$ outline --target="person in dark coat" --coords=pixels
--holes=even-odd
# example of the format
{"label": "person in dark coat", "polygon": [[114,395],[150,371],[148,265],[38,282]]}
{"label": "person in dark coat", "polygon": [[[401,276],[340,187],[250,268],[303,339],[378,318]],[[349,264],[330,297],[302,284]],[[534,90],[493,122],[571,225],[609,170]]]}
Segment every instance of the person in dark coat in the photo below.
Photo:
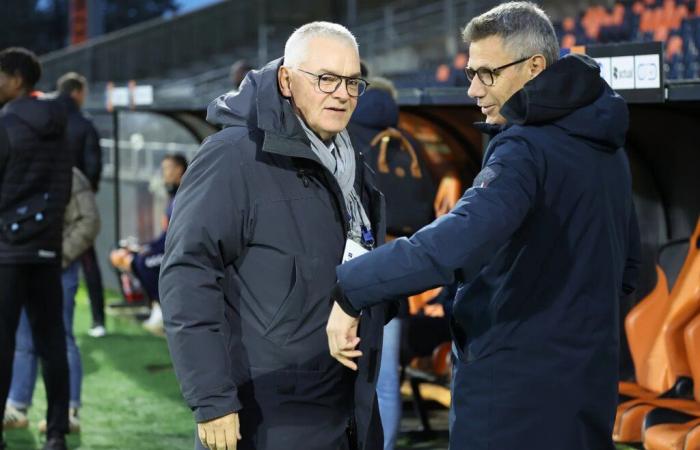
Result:
{"label": "person in dark coat", "polygon": [[75,159],[74,165],[87,177],[94,193],[98,191],[102,173],[102,154],[99,139],[99,135],[94,125],[88,116],[81,110],[87,97],[88,91],[87,78],[75,72],[69,72],[59,78],[56,85],[59,99],[65,106],[68,112],[68,121],[66,131],[66,141],[74,155]]}
{"label": "person in dark coat", "polygon": [[619,299],[635,290],[639,262],[639,234],[632,200],[630,172],[623,146],[628,125],[627,105],[601,78],[596,62],[586,56],[572,55],[559,59],[559,49],[552,25],[543,11],[530,2],[511,2],[499,6],[471,20],[463,35],[470,44],[470,59],[466,70],[471,82],[468,92],[487,117],[483,127],[492,133],[480,174],[451,211],[408,238],[400,238],[339,267],[334,309],[327,325],[331,352],[345,364],[349,359],[340,352],[354,348],[354,329],[359,311],[397,297],[458,281],[451,322],[455,356],[450,421],[450,449],[548,449],[613,450],[612,433],[617,395]]}
{"label": "person in dark coat", "polygon": [[330,294],[336,280],[334,267],[342,261],[346,246],[370,249],[384,240],[383,196],[372,184],[372,175],[359,152],[355,152],[345,129],[366,83],[361,77],[357,44],[347,28],[327,22],[312,22],[293,32],[286,45],[284,57],[248,74],[237,93],[219,97],[208,108],[208,121],[225,128],[206,139],[185,174],[174,205],[160,277],[160,293],[167,339],[182,392],[198,423],[197,448],[224,449],[296,449],[321,450],[382,448],[382,438],[375,393],[383,327],[389,311],[384,306],[368,309],[362,320],[359,346],[365,355],[357,363],[358,372],[350,371],[329,356],[325,325],[332,306]]}
{"label": "person in dark coat", "polygon": [[[87,96],[88,90],[87,79],[78,73],[70,72],[60,77],[57,82],[58,99],[64,104],[68,112],[68,120],[66,130],[66,137],[67,149],[74,154],[74,166],[88,178],[93,192],[98,192],[102,171],[102,153],[99,141],[99,135],[91,120],[81,110]],[[101,273],[94,245],[92,245],[81,255],[80,262],[85,278],[91,309],[92,325],[88,333],[94,337],[101,337],[105,335],[104,293]]]}
{"label": "person in dark coat", "polygon": [[[376,172],[376,166],[377,154],[372,149],[371,143],[377,135],[390,127],[398,128],[399,108],[395,100],[396,91],[389,80],[371,79],[372,83],[365,94],[358,100],[358,104],[352,116],[347,128],[353,142],[354,148],[363,152],[368,159],[370,167]],[[399,368],[399,357],[401,337],[401,318],[396,317],[384,326],[382,355],[377,383],[377,399],[382,425],[384,442],[383,449],[388,450],[394,449],[400,426],[402,404],[400,391]],[[388,231],[387,239],[391,239],[391,230]],[[392,199],[388,197],[387,202],[391,203]],[[387,191],[381,186],[382,191]]]}
{"label": "person in dark coat", "polygon": [[[73,331],[75,299],[79,284],[77,259],[94,241],[100,227],[99,211],[89,181],[77,168],[73,167],[71,197],[66,209],[64,220],[62,250],[62,261],[63,317],[69,369],[70,391],[69,427],[70,433],[80,432],[79,410],[81,406],[82,372],[81,356]],[[32,404],[33,394],[38,372],[38,359],[26,311],[22,311],[17,331],[11,385],[5,409],[4,424],[5,428],[28,428],[28,410]],[[41,420],[38,427],[41,432],[46,432],[47,423]]]}
{"label": "person in dark coat", "polygon": [[[65,333],[63,319],[61,273],[63,217],[71,193],[73,155],[65,149],[64,134],[66,123],[66,112],[58,102],[33,98],[29,95],[40,78],[41,67],[34,53],[22,48],[9,48],[0,52],[0,104],[4,104],[0,114],[0,127],[6,131],[8,139],[0,152],[0,407],[3,413],[10,384],[15,346],[15,335],[22,307],[26,309],[37,353],[41,359],[47,395],[47,440],[43,449],[60,450],[67,448],[64,437],[68,430],[69,388]],[[4,445],[0,436],[0,449]]]}
{"label": "person in dark coat", "polygon": [[[435,187],[431,174],[426,168],[423,145],[409,133],[399,127],[399,107],[396,101],[396,89],[390,80],[379,77],[373,77],[367,91],[359,100],[347,128],[356,150],[361,150],[367,158],[368,164],[378,174],[376,182],[387,200],[387,241],[409,234],[413,224],[419,224],[416,229],[434,220],[433,202]],[[377,388],[378,402],[384,437],[384,450],[394,450],[400,427],[402,404],[400,390],[399,358],[402,341],[402,329],[408,324],[408,303],[402,300],[397,316],[384,327],[382,356]],[[394,136],[388,145],[385,157],[389,170],[382,171],[380,162],[380,144],[376,143],[378,135],[400,133],[416,152],[421,175],[418,179],[410,172],[405,176],[396,175],[402,161],[407,169],[411,161],[407,148]],[[401,181],[409,183],[407,188]]]}

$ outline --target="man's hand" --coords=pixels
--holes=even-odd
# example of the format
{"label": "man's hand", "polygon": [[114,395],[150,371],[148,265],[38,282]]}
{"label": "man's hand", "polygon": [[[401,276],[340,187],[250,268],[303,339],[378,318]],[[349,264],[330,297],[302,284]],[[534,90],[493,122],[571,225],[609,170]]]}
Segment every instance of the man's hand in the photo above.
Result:
{"label": "man's hand", "polygon": [[114,250],[110,253],[110,260],[113,266],[123,272],[131,272],[131,264],[133,260],[134,256],[129,250],[122,248]]}
{"label": "man's hand", "polygon": [[326,329],[327,332],[330,354],[342,364],[353,370],[357,370],[357,365],[352,359],[362,356],[362,352],[356,349],[360,339],[357,335],[359,319],[346,314],[336,301],[334,302]]}
{"label": "man's hand", "polygon": [[236,450],[237,446],[237,441],[241,439],[239,418],[237,413],[232,413],[225,416],[214,419],[206,422],[198,423],[198,436],[204,447],[211,450]]}

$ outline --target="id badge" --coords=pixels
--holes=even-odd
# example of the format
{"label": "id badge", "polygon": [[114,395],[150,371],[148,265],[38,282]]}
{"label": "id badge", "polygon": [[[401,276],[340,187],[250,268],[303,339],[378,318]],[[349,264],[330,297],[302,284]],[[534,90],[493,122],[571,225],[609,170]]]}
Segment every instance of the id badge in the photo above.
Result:
{"label": "id badge", "polygon": [[348,239],[347,238],[343,255],[342,263],[345,263],[351,260],[368,252],[368,250],[358,243],[351,239]]}

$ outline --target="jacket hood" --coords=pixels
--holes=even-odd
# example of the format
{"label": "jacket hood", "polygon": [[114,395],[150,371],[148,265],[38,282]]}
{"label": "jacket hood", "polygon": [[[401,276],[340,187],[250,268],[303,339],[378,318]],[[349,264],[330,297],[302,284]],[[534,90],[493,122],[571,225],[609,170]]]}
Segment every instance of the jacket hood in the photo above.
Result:
{"label": "jacket hood", "polygon": [[280,58],[270,62],[261,69],[250,71],[245,78],[237,92],[230,92],[218,97],[208,105],[206,120],[212,124],[226,128],[235,126],[253,128],[291,138],[307,139],[290,103],[279,91],[277,73],[284,59]]}
{"label": "jacket hood", "polygon": [[67,112],[64,105],[56,100],[38,99],[30,97],[20,97],[6,104],[3,108],[3,114],[13,114],[16,116],[29,127],[39,136],[43,138],[51,138],[59,136],[64,133],[67,120]]}
{"label": "jacket hood", "polygon": [[505,103],[501,112],[508,122],[519,125],[531,125],[551,123],[563,128],[568,134],[591,141],[599,150],[614,151],[624,145],[628,124],[628,113],[626,104],[622,98],[614,92],[600,76],[600,70],[595,60],[584,55],[572,54],[562,58],[526,84]]}
{"label": "jacket hood", "polygon": [[389,92],[379,89],[368,89],[362,96],[358,98],[357,106],[351,118],[351,122],[360,125],[372,128],[383,129],[397,126],[399,117],[399,107]]}

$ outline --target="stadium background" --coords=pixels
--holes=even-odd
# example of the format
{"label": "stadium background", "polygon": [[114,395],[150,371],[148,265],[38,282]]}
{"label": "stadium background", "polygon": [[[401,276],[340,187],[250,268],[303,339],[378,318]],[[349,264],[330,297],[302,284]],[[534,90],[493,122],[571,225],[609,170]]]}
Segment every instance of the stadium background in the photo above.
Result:
{"label": "stadium background", "polygon": [[[192,158],[204,136],[216,131],[203,120],[208,101],[230,90],[230,65],[243,58],[255,66],[282,55],[285,39],[295,27],[312,20],[330,20],[346,24],[356,36],[371,74],[392,78],[398,89],[403,123],[436,151],[450,154],[459,167],[462,181],[468,184],[478,170],[485,139],[469,125],[480,118],[477,110],[465,95],[467,82],[462,70],[469,58],[459,33],[470,18],[496,5],[498,1],[436,0],[382,0],[306,1],[300,4],[286,0],[241,1],[153,0],[3,0],[0,21],[0,48],[21,44],[41,54],[44,73],[38,89],[48,92],[62,73],[76,70],[91,81],[87,108],[100,132],[104,164],[103,179],[98,198],[103,224],[97,247],[106,285],[116,298],[120,280],[107,269],[106,256],[120,238],[131,236],[143,242],[158,232],[166,195],[159,182],[159,164],[164,153],[181,152]],[[696,137],[700,97],[700,1],[670,0],[604,1],[537,1],[551,16],[563,47],[660,42],[663,80],[658,100],[630,98],[631,125],[627,149],[632,163],[636,204],[642,227],[645,261],[641,299],[654,287],[656,254],[668,243],[691,236],[700,210],[700,154]],[[85,300],[81,295],[76,328],[85,361],[85,407],[82,436],[69,438],[75,448],[189,448],[192,436],[191,417],[180,398],[162,338],[146,335],[127,318],[110,317],[110,335],[98,342],[84,336],[88,321]],[[434,433],[424,433],[407,397],[401,448],[446,448],[446,411],[437,403],[429,403]],[[35,430],[7,435],[12,448],[35,448],[39,441]],[[43,410],[41,396],[31,415],[35,424]],[[127,95],[122,104],[115,93]]]}

